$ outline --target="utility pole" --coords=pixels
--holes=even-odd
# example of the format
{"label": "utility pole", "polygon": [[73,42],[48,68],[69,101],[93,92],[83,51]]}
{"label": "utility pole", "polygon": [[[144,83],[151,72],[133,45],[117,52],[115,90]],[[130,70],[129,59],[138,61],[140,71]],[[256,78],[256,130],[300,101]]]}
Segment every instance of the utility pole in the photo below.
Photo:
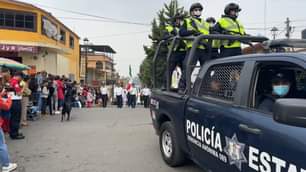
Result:
{"label": "utility pole", "polygon": [[285,24],[286,24],[286,34],[285,35],[287,39],[290,39],[291,35],[292,32],[293,34],[293,27],[291,26],[291,22],[289,18],[287,17]]}
{"label": "utility pole", "polygon": [[275,40],[277,35],[279,34],[277,32],[280,30],[276,27],[273,27],[271,30],[273,38],[273,40]]}
{"label": "utility pole", "polygon": [[83,42],[84,40],[85,50],[85,83],[87,86],[88,82],[88,45],[89,41],[88,38],[84,38]]}
{"label": "utility pole", "polygon": [[267,0],[265,0],[264,3],[264,33],[266,37],[267,25]]}

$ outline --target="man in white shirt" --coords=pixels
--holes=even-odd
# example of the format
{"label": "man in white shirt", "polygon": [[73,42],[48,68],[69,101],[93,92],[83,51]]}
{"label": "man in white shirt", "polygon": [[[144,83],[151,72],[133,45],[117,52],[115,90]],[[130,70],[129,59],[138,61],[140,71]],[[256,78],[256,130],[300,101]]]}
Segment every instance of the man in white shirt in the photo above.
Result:
{"label": "man in white shirt", "polygon": [[149,98],[151,94],[151,92],[149,88],[146,87],[148,86],[144,86],[143,90],[142,88],[142,93],[144,101],[144,108],[148,108],[149,106]]}
{"label": "man in white shirt", "polygon": [[122,103],[123,96],[122,98],[123,94],[123,88],[119,85],[121,84],[117,84],[115,88],[114,89],[114,93],[116,97],[117,102],[117,106],[118,108],[122,108],[122,105],[123,101]]}
{"label": "man in white shirt", "polygon": [[136,88],[134,83],[133,83],[131,88],[130,91],[131,107],[134,108],[136,107],[136,102],[137,88]]}
{"label": "man in white shirt", "polygon": [[102,86],[100,88],[101,93],[102,97],[102,107],[105,107],[103,108],[107,107],[108,95],[108,90],[106,86],[104,85],[106,84],[102,84]]}

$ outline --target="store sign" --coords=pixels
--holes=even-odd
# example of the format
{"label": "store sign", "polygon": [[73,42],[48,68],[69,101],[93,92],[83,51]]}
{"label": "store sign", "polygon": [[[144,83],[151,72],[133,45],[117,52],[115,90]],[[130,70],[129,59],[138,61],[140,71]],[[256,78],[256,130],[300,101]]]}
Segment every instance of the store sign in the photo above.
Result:
{"label": "store sign", "polygon": [[29,46],[15,45],[0,44],[0,51],[11,52],[25,52],[36,53],[38,52],[38,48],[33,46]]}
{"label": "store sign", "polygon": [[58,40],[60,39],[58,32],[57,26],[47,19],[45,18],[42,19],[43,23],[43,30],[46,35],[51,38]]}

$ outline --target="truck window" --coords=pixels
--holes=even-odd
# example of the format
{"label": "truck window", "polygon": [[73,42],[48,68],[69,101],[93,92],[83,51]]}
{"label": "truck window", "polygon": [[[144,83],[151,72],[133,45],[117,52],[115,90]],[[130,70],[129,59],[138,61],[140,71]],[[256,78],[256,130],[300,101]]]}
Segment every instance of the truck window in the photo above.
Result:
{"label": "truck window", "polygon": [[232,102],[234,101],[234,97],[240,77],[241,71],[243,67],[243,63],[232,63],[228,64],[220,64],[210,67],[205,76],[202,83],[199,95],[201,97],[209,97],[227,101]]}
{"label": "truck window", "polygon": [[[257,73],[257,77],[255,90],[253,94],[253,102],[252,107],[265,112],[271,113],[274,102],[279,98],[301,98],[306,99],[306,71],[300,67],[296,65],[288,63],[269,63],[271,64],[266,64],[259,67]],[[273,87],[278,85],[289,85],[289,89],[285,95],[278,95]]]}

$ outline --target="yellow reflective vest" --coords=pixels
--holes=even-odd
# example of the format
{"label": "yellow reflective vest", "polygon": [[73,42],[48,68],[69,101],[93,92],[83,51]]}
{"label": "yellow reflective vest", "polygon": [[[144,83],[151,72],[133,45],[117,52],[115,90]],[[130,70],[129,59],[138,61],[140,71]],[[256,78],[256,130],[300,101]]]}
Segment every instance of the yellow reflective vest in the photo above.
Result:
{"label": "yellow reflective vest", "polygon": [[[183,43],[177,43],[174,48],[174,51],[186,51],[185,42],[184,40]],[[179,32],[179,28],[171,26],[172,25],[168,25],[165,27],[166,31],[170,34],[168,35],[172,35],[172,33],[175,29],[178,35]],[[170,42],[168,45],[169,50],[171,47]]]}
{"label": "yellow reflective vest", "polygon": [[168,25],[167,25],[165,29],[166,29],[167,32],[171,34],[172,31],[173,33],[174,29],[176,29],[176,31],[180,30],[177,28],[172,27],[174,26]]}
{"label": "yellow reflective vest", "polygon": [[[187,25],[187,30],[190,31],[194,31],[199,32],[204,35],[209,35],[209,27],[210,27],[208,23],[204,20],[203,19],[200,21],[197,19],[191,17],[186,19],[185,20],[185,21]],[[190,49],[192,47],[193,41],[188,41],[190,40],[186,41],[187,48]],[[206,48],[202,45],[199,45],[198,48],[200,49],[204,49]]]}
{"label": "yellow reflective vest", "polygon": [[[245,30],[243,26],[238,20],[234,20],[228,17],[222,17],[218,22],[221,27],[229,34],[234,35],[246,35]],[[226,48],[237,48],[241,47],[241,43],[238,41],[233,41],[235,42],[227,43],[223,43],[223,46]]]}

